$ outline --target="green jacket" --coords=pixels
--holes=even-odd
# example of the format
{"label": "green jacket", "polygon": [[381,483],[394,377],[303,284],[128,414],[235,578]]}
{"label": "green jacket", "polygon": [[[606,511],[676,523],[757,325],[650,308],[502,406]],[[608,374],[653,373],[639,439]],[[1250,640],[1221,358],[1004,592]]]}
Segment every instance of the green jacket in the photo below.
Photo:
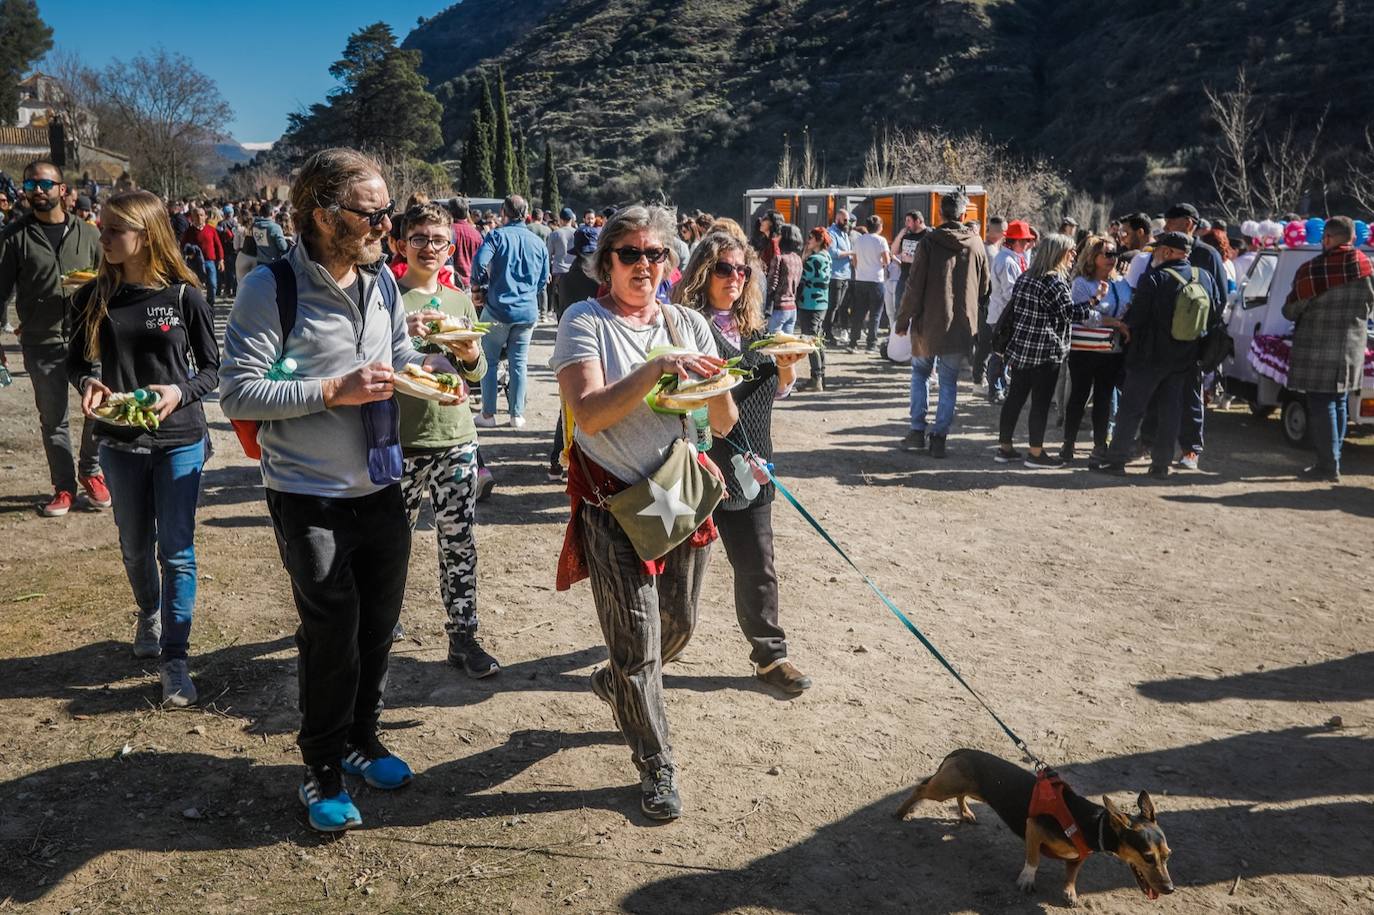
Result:
{"label": "green jacket", "polygon": [[[446,406],[401,394],[397,394],[400,418],[400,441],[404,450],[447,449],[476,440],[476,429],[469,404]],[[472,301],[465,293],[441,285],[437,295],[414,289],[404,291],[401,301],[408,313],[432,306],[432,299],[439,298],[438,310],[456,317],[465,317],[474,322],[478,320]],[[455,357],[449,356],[464,378],[469,383],[480,381],[487,368],[485,357],[479,346],[479,362],[471,372],[466,372]]]}
{"label": "green jacket", "polygon": [[63,290],[61,275],[74,270],[95,269],[101,261],[99,230],[71,214],[67,215],[67,227],[57,250],[53,250],[40,224],[30,213],[0,232],[0,301],[6,300],[12,291],[16,292],[21,345],[64,344],[68,338],[70,300],[79,286]]}

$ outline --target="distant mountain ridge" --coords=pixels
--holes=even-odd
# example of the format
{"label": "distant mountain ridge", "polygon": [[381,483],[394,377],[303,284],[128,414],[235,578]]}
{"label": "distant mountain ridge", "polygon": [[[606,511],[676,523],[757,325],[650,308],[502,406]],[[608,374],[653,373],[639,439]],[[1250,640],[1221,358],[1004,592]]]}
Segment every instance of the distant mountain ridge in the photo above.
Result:
{"label": "distant mountain ridge", "polygon": [[424,70],[445,108],[444,136],[456,151],[477,94],[476,67],[504,67],[513,116],[537,150],[554,141],[565,197],[622,200],[660,186],[680,202],[729,211],[745,187],[770,184],[786,132],[795,143],[803,125],[809,126],[831,184],[857,182],[870,136],[884,122],[980,130],[1022,152],[1052,157],[1079,187],[1127,206],[1152,206],[1181,195],[1204,201],[1212,193],[1207,167],[1216,145],[1202,86],[1226,87],[1245,64],[1277,131],[1292,117],[1309,124],[1330,104],[1323,155],[1338,171],[1342,154],[1360,143],[1369,112],[1374,16],[1347,0],[1163,0],[1143,7],[1089,0],[848,0],[525,0],[464,0],[424,22],[403,43],[422,52]]}

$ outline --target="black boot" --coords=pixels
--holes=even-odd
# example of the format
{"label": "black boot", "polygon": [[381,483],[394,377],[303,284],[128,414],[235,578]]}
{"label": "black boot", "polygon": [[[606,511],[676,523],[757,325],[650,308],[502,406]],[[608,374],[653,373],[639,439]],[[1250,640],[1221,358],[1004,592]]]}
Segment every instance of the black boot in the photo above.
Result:
{"label": "black boot", "polygon": [[946,457],[946,435],[941,435],[933,434],[929,436],[930,447],[930,457],[942,459]]}

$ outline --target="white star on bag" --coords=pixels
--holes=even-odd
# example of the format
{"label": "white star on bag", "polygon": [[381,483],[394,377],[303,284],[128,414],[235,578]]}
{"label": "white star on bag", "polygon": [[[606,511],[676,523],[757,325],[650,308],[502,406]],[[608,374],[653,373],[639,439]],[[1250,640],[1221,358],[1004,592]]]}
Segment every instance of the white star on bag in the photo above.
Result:
{"label": "white star on bag", "polygon": [[684,516],[691,518],[695,516],[695,509],[682,501],[680,497],[682,480],[675,481],[670,489],[664,489],[651,479],[647,480],[653,501],[636,514],[640,516],[656,516],[662,521],[666,536],[671,536],[677,517]]}

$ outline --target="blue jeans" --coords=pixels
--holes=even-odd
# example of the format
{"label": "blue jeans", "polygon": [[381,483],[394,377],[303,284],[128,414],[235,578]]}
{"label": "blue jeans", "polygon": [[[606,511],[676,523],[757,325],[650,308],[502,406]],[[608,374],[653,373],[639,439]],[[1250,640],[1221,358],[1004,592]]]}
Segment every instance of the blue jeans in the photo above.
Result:
{"label": "blue jeans", "polygon": [[204,293],[208,301],[213,302],[217,291],[218,275],[216,262],[206,257],[203,262],[203,279],[205,283]]}
{"label": "blue jeans", "polygon": [[1309,419],[1309,435],[1318,455],[1318,467],[1329,472],[1339,472],[1342,446],[1348,420],[1348,405],[1347,394],[1343,392],[1307,392]]}
{"label": "blue jeans", "polygon": [[506,346],[509,363],[509,375],[507,395],[509,409],[511,417],[521,417],[524,412],[528,349],[533,330],[533,323],[493,323],[487,334],[480,338],[487,363],[487,370],[481,384],[482,413],[487,416],[494,416],[496,411],[498,388],[497,378],[501,349]]}
{"label": "blue jeans", "polygon": [[768,325],[768,332],[773,333],[781,332],[786,333],[792,333],[796,327],[797,309],[787,309],[775,308],[769,318]]}
{"label": "blue jeans", "polygon": [[207,442],[203,441],[141,455],[102,445],[98,454],[110,490],[123,561],[136,604],[143,615],[162,614],[162,660],[186,659],[197,588],[197,570],[194,543],[194,525]]}
{"label": "blue jeans", "polygon": [[936,357],[913,357],[911,361],[910,416],[912,430],[923,431],[927,430],[928,392],[929,381],[933,370],[937,372],[939,387],[939,396],[934,425],[929,431],[933,434],[943,436],[948,434],[955,416],[958,377],[964,357],[960,352]]}

